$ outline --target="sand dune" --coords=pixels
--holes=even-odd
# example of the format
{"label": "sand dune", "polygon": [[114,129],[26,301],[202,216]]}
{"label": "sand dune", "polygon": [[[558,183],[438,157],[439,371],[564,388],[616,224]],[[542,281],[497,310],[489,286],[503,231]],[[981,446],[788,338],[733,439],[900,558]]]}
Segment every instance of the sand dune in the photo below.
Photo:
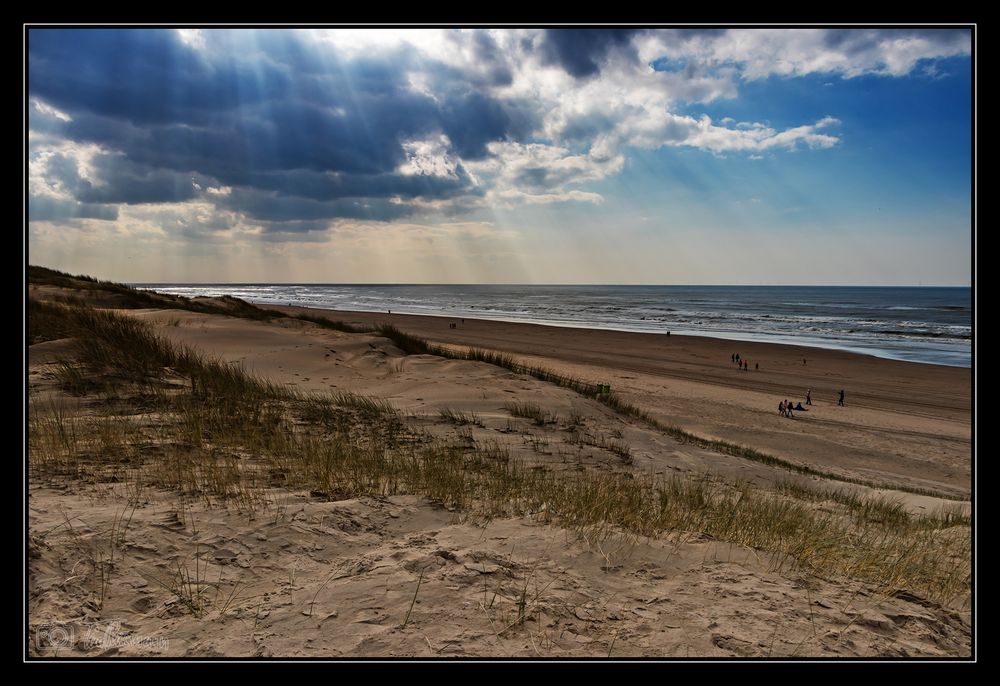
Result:
{"label": "sand dune", "polygon": [[[29,482],[29,652],[53,655],[39,640],[52,625],[74,636],[62,655],[307,656],[594,656],[749,657],[968,656],[971,650],[968,599],[947,607],[911,593],[887,594],[873,583],[803,574],[765,552],[684,532],[650,540],[620,532],[592,539],[548,522],[546,514],[486,521],[414,496],[325,498],[299,490],[269,489],[267,507],[251,514],[219,502],[149,487],[133,511],[101,605],[94,600],[101,579],[87,561],[106,539],[126,503],[121,483],[43,479]],[[856,477],[959,496],[970,491],[969,370],[901,363],[829,351],[466,320],[451,330],[447,320],[391,315],[395,325],[441,343],[497,349],[593,381],[609,382],[617,392],[669,422],[701,435],[749,444],[793,461]],[[301,391],[350,391],[387,399],[414,428],[452,438],[459,428],[441,418],[442,409],[476,414],[478,422],[460,428],[471,442],[499,441],[515,458],[553,470],[598,469],[743,480],[767,490],[780,482],[827,486],[822,480],[686,444],[571,391],[488,364],[401,353],[389,340],[372,334],[345,334],[293,320],[261,322],[172,310],[131,311],[159,333]],[[29,381],[32,397],[56,398],[87,413],[90,400],[64,398],[52,370],[69,348],[64,340],[29,348]],[[931,512],[954,501],[837,481],[835,487],[867,497],[888,493],[914,512]],[[197,615],[170,586],[181,568],[209,600]],[[780,418],[774,408],[781,397],[799,398],[811,386],[814,409],[792,420]],[[559,421],[537,425],[505,409],[510,401],[537,403]],[[737,373],[728,356],[736,350],[762,370]],[[364,323],[386,320],[377,314],[331,313],[332,318]],[[569,416],[599,441],[584,442],[567,426]],[[628,460],[607,447],[612,437],[628,446]],[[832,392],[847,388],[848,407],[835,407]]]}
{"label": "sand dune", "polygon": [[[913,597],[883,598],[866,585],[844,581],[820,581],[793,573],[777,573],[753,550],[712,541],[692,542],[610,540],[589,542],[558,528],[521,519],[477,522],[409,496],[318,502],[304,494],[290,494],[279,500],[282,517],[265,514],[252,520],[223,508],[190,507],[181,521],[173,498],[154,498],[136,513],[113,592],[99,615],[85,589],[66,580],[65,571],[79,562],[70,546],[32,546],[31,623],[66,623],[80,643],[62,654],[97,656],[402,657],[509,656],[581,657],[956,656],[969,654],[968,622],[959,613]],[[32,530],[52,530],[62,524],[62,512],[73,519],[83,540],[98,536],[108,518],[108,504],[83,494],[32,489]],[[220,599],[199,618],[163,589],[179,565],[194,574],[197,557],[208,598]],[[236,597],[227,609],[222,607],[235,588]]]}

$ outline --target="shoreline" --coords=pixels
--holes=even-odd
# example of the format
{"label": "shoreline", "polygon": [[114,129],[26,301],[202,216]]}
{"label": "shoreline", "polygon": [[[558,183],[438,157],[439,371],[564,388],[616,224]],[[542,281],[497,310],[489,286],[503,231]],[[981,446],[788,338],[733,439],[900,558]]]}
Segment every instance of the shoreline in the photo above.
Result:
{"label": "shoreline", "polygon": [[[759,346],[771,346],[792,351],[797,355],[809,356],[811,351],[818,354],[835,353],[890,362],[971,371],[971,366],[955,365],[885,356],[850,347],[788,342],[761,338],[736,338],[721,334],[710,334],[673,330],[668,332],[646,331],[601,326],[579,325],[564,322],[558,323],[449,315],[432,313],[389,312],[378,310],[350,310],[301,305],[285,305],[263,302],[252,302],[255,306],[285,312],[325,312],[341,314],[367,321],[382,315],[385,321],[380,323],[391,323],[397,318],[408,317],[423,319],[478,322],[487,324],[510,325],[516,327],[539,327],[566,331],[605,332],[630,335],[647,336],[663,339],[677,337],[697,343],[713,344],[726,343]],[[349,323],[350,319],[342,319]]]}
{"label": "shoreline", "polygon": [[[792,335],[776,333],[746,334],[739,332],[709,332],[681,329],[659,330],[645,330],[592,323],[554,322],[501,318],[491,318],[427,312],[419,313],[396,311],[398,315],[457,320],[466,319],[520,325],[518,324],[567,329],[644,334],[656,336],[681,336],[689,338],[699,338],[738,343],[757,343],[781,346],[789,346],[812,350],[838,351],[882,359],[919,364],[967,369],[972,368],[971,338],[968,363],[949,364],[944,362],[908,358],[892,349],[875,347],[869,348],[861,344],[838,344],[806,336],[805,341],[791,342]],[[291,305],[290,307],[313,310],[377,315],[383,310],[345,310],[305,305]],[[277,303],[249,301],[258,306],[272,308],[289,307]],[[926,337],[933,341],[935,337]]]}
{"label": "shoreline", "polygon": [[[869,329],[863,320],[828,325],[812,322],[809,316],[790,329],[781,314],[775,314],[783,323],[771,324],[766,313],[751,323],[740,317],[734,320],[694,322],[682,317],[678,322],[657,316],[639,317],[646,311],[636,311],[622,317],[559,310],[545,313],[528,306],[524,311],[509,308],[510,304],[484,305],[480,298],[472,307],[462,303],[433,302],[426,307],[399,302],[359,302],[308,298],[301,300],[294,294],[257,294],[246,292],[231,292],[235,296],[264,307],[287,306],[378,313],[388,311],[417,316],[470,318],[511,323],[656,334],[688,335],[744,342],[763,342],[821,349],[843,350],[888,359],[966,368],[972,368],[972,330],[959,335],[934,328],[903,328],[895,330],[888,319],[884,324],[884,331],[879,328]],[[198,295],[189,291],[193,286],[167,285],[159,285],[164,291],[190,297]],[[208,297],[224,294],[226,286],[219,293],[206,286]]]}
{"label": "shoreline", "polygon": [[[741,337],[739,333],[716,332],[708,333],[690,330],[674,329],[667,331],[652,331],[591,324],[576,324],[569,322],[552,322],[464,316],[464,319],[511,324],[520,324],[578,330],[608,331],[624,333],[646,334],[656,336],[681,336],[687,338],[700,338],[737,343],[757,343],[781,346],[789,346],[812,350],[836,351],[888,360],[918,364],[966,369],[971,369],[971,351],[969,364],[950,364],[902,357],[882,348],[871,349],[881,352],[872,352],[863,346],[841,345],[830,345],[825,342],[792,342],[781,340],[793,336],[780,334],[762,334],[758,336]],[[283,305],[265,302],[247,301],[261,307],[272,308],[292,307],[308,310],[342,312],[350,314],[380,314],[382,310],[347,310],[301,305]],[[398,311],[397,314],[418,317],[430,317],[442,319],[461,320],[463,316],[433,313],[417,313]]]}

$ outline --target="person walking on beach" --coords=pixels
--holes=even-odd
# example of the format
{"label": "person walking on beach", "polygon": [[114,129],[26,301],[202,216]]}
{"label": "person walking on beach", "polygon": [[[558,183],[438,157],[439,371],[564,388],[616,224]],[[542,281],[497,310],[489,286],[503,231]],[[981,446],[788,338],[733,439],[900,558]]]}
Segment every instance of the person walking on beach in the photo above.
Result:
{"label": "person walking on beach", "polygon": [[786,399],[785,403],[786,415],[789,418],[794,418],[793,414],[792,413],[792,404]]}
{"label": "person walking on beach", "polygon": [[785,416],[786,410],[786,406],[784,401],[783,400],[779,403],[778,410],[779,408],[779,413],[781,416]]}
{"label": "person walking on beach", "polygon": [[741,359],[739,354],[738,353],[735,355],[735,359],[738,365],[741,364]]}
{"label": "person walking on beach", "polygon": [[843,389],[839,391],[839,396],[838,405],[840,406],[844,406],[845,391]]}
{"label": "person walking on beach", "polygon": [[734,352],[731,356],[731,362],[734,363],[735,363],[736,355]]}
{"label": "person walking on beach", "polygon": [[759,371],[759,363],[755,363],[755,371]]}
{"label": "person walking on beach", "polygon": [[812,405],[811,400],[811,389],[808,389],[806,395],[806,405]]}

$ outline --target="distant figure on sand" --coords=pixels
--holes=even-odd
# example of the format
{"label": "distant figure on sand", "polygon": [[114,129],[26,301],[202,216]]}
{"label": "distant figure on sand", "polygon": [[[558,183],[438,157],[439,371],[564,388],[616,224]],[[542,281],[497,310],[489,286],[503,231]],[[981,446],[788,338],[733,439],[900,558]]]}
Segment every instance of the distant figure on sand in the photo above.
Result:
{"label": "distant figure on sand", "polygon": [[759,371],[759,363],[755,363],[755,371]]}
{"label": "distant figure on sand", "polygon": [[840,406],[844,406],[845,391],[843,389],[839,391],[839,396],[838,405]]}
{"label": "distant figure on sand", "polygon": [[741,359],[739,354],[738,353],[735,355],[735,359],[737,363],[738,364],[742,363],[741,362]]}
{"label": "distant figure on sand", "polygon": [[781,416],[785,416],[786,410],[785,402],[782,400],[779,404],[779,413]]}
{"label": "distant figure on sand", "polygon": [[812,405],[811,400],[811,389],[808,389],[806,395],[806,405]]}
{"label": "distant figure on sand", "polygon": [[731,356],[731,359],[732,363],[735,363],[736,358],[736,354],[734,352]]}
{"label": "distant figure on sand", "polygon": [[794,418],[792,411],[793,408],[791,403],[786,398],[785,404],[786,416],[789,418]]}
{"label": "distant figure on sand", "polygon": [[807,362],[805,358],[803,358],[803,365],[806,365],[806,361]]}

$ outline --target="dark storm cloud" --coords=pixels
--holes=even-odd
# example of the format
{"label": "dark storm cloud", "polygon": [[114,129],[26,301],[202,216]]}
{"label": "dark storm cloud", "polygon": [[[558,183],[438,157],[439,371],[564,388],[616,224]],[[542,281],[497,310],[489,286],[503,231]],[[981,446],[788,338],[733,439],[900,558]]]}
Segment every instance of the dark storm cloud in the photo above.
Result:
{"label": "dark storm cloud", "polygon": [[470,92],[461,96],[453,98],[442,107],[442,116],[444,132],[448,135],[456,152],[465,159],[477,159],[486,156],[486,145],[490,142],[502,139],[512,126],[511,120],[503,106],[496,101],[477,92]]}
{"label": "dark storm cloud", "polygon": [[200,181],[202,186],[207,185],[209,180],[199,175],[197,179],[190,174],[182,174],[134,163],[118,155],[95,155],[90,162],[90,171],[97,180],[96,184],[80,176],[76,160],[67,154],[55,153],[48,158],[43,177],[54,186],[70,194],[79,202],[105,204],[124,203],[128,204],[181,202],[195,198],[197,194],[194,184]]}
{"label": "dark storm cloud", "polygon": [[233,60],[211,63],[182,42],[175,31],[136,29],[31,29],[28,37],[29,59],[28,75],[30,92],[61,109],[70,111],[85,110],[140,124],[182,121],[195,124],[216,112],[228,110],[254,102],[281,97],[287,93],[290,81],[287,73],[266,62],[250,65]]}
{"label": "dark storm cloud", "polygon": [[245,190],[235,189],[224,201],[228,208],[246,213],[250,218],[267,222],[287,222],[295,220],[313,220],[345,218],[381,221],[388,221],[412,214],[415,209],[404,204],[376,198],[351,198],[328,201],[319,201],[306,198],[285,196],[253,190]]}
{"label": "dark storm cloud", "polygon": [[[521,136],[534,121],[471,86],[467,73],[421,58],[409,47],[348,58],[287,31],[204,31],[205,50],[190,47],[173,30],[31,29],[29,35],[29,95],[69,115],[68,122],[37,106],[28,112],[31,130],[98,145],[111,152],[93,160],[93,182],[72,177],[69,162],[57,159],[47,170],[83,203],[178,203],[200,196],[193,179],[201,185],[227,185],[246,192],[229,195],[228,208],[258,218],[398,217],[413,210],[383,201],[387,197],[441,199],[479,193],[460,164],[453,177],[407,176],[395,171],[407,160],[403,142],[448,135],[451,155],[471,160],[486,156],[488,143]],[[483,65],[474,79],[509,84],[511,74],[493,39],[478,33],[470,40]],[[434,97],[411,90],[407,70],[418,67],[435,84]]]}
{"label": "dark storm cloud", "polygon": [[455,177],[392,174],[370,175],[336,175],[305,170],[298,170],[253,174],[247,178],[247,185],[257,189],[275,191],[281,195],[294,196],[322,201],[341,198],[364,197],[382,198],[397,197],[404,199],[425,198],[448,198],[466,194],[480,195],[481,191],[476,188],[470,188],[470,180],[463,168],[459,168]]}
{"label": "dark storm cloud", "polygon": [[639,31],[635,29],[546,29],[540,48],[544,60],[550,64],[559,64],[570,74],[578,78],[592,76],[599,71],[602,63],[609,54],[616,51],[624,53],[634,59],[638,58],[630,39]]}

